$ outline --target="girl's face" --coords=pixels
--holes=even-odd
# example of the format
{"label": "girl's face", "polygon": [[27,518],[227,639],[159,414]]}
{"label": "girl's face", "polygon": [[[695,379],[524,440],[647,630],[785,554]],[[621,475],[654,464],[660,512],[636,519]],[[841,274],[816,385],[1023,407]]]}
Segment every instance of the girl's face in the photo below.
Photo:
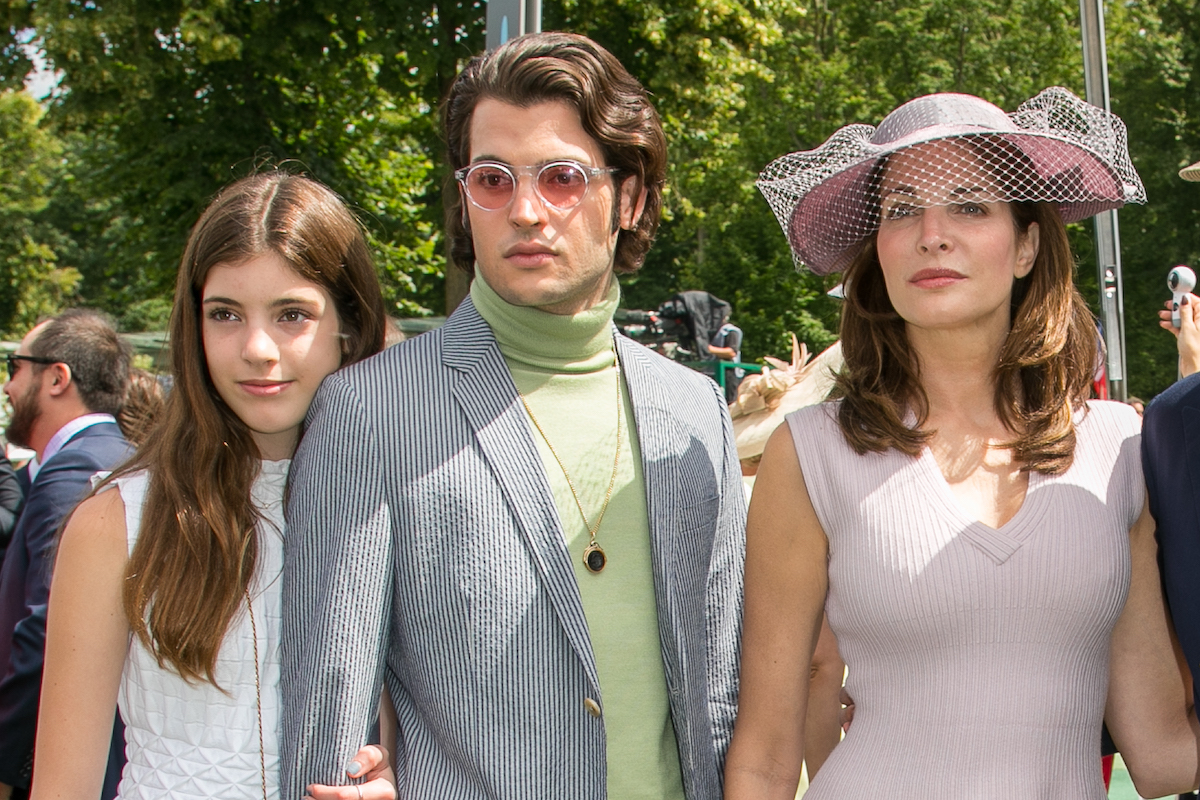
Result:
{"label": "girl's face", "polygon": [[340,366],[342,352],[339,315],[329,294],[319,285],[303,278],[280,256],[269,252],[236,265],[219,264],[209,270],[202,292],[202,336],[208,372],[221,398],[249,428],[263,458],[274,461],[291,457],[297,444],[301,425],[321,381]]}
{"label": "girl's face", "polygon": [[1023,234],[1019,233],[1001,187],[968,145],[950,140],[927,143],[901,152],[889,161],[881,182],[881,219],[876,245],[888,294],[896,311],[912,327],[952,330],[983,326],[1008,332],[1013,281],[1030,273],[1038,248],[1039,232],[1035,223]]}

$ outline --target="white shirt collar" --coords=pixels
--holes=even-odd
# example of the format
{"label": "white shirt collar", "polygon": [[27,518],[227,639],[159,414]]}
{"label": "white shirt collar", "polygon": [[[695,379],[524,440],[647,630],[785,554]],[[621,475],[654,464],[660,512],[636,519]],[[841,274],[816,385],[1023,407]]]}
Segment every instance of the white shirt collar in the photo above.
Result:
{"label": "white shirt collar", "polygon": [[36,478],[41,466],[49,461],[74,436],[85,429],[98,424],[107,423],[116,423],[116,419],[111,414],[103,413],[91,413],[73,419],[60,428],[50,439],[40,459],[35,456],[28,464],[28,474],[31,485]]}

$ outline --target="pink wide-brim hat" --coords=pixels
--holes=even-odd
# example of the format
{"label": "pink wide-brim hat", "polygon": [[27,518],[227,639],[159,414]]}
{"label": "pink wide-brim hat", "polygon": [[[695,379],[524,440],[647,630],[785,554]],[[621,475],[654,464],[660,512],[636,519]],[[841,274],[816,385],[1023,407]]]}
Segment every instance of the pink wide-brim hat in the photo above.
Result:
{"label": "pink wide-brim hat", "polygon": [[911,100],[888,114],[878,127],[856,123],[841,128],[816,149],[786,155],[768,164],[756,184],[771,206],[790,243],[795,262],[822,276],[844,270],[879,226],[877,183],[886,158],[903,150],[933,141],[975,137],[991,140],[1023,155],[1024,164],[1013,160],[1010,181],[1001,180],[1007,201],[1055,202],[1065,222],[1074,222],[1130,202],[1145,203],[1145,190],[1129,158],[1125,125],[1117,116],[1085,102],[1064,88],[1051,86],[1010,114],[976,96],[950,93],[936,94]]}

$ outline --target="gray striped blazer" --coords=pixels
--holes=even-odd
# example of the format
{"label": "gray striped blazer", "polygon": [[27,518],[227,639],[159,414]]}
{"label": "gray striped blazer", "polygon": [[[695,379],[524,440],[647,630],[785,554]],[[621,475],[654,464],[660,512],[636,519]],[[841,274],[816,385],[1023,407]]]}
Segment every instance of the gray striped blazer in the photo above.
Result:
{"label": "gray striped blazer", "polygon": [[[323,382],[292,468],[284,588],[281,763],[283,798],[298,799],[308,783],[344,784],[344,767],[375,717],[382,681],[386,680],[400,720],[396,751],[400,797],[438,800],[489,798],[605,799],[605,721],[589,714],[584,700],[604,703],[584,612],[553,498],[526,416],[493,334],[468,298],[442,327],[337,373]],[[720,799],[723,761],[735,717],[744,551],[744,498],[729,416],[715,383],[618,335],[617,349],[633,406],[645,476],[662,655],[687,796],[694,800]]]}

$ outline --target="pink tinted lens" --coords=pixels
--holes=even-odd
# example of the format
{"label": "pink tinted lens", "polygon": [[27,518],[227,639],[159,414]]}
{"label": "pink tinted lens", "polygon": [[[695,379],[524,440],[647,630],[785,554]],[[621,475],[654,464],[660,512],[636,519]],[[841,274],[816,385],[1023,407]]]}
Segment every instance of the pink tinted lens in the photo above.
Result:
{"label": "pink tinted lens", "polygon": [[538,191],[547,203],[560,208],[570,208],[580,203],[587,189],[587,180],[585,174],[576,166],[564,163],[548,165],[538,173]]}
{"label": "pink tinted lens", "polygon": [[485,165],[473,168],[467,175],[467,191],[472,200],[484,209],[493,210],[503,208],[512,197],[514,185],[513,176],[505,170],[498,167]]}

